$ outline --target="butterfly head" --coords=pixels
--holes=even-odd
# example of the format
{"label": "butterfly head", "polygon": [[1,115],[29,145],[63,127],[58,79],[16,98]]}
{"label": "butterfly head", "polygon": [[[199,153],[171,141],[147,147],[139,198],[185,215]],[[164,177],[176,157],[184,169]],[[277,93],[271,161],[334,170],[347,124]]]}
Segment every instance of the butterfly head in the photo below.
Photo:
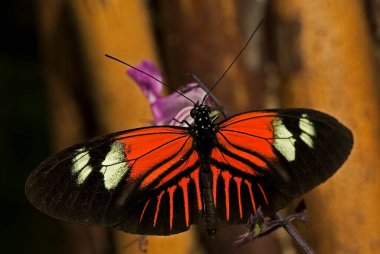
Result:
{"label": "butterfly head", "polygon": [[[210,122],[210,118],[209,115],[211,111],[210,107],[209,107],[206,105],[198,105],[193,108],[192,108],[190,112],[190,116],[196,121],[194,122],[203,122],[209,120]],[[203,119],[205,120],[202,120]]]}
{"label": "butterfly head", "polygon": [[216,126],[213,122],[215,118],[216,117],[211,118],[210,116],[211,110],[209,106],[205,105],[198,105],[200,106],[196,106],[190,111],[190,115],[194,120],[194,129],[196,134],[199,135],[207,135],[210,130],[215,130],[215,126]]}

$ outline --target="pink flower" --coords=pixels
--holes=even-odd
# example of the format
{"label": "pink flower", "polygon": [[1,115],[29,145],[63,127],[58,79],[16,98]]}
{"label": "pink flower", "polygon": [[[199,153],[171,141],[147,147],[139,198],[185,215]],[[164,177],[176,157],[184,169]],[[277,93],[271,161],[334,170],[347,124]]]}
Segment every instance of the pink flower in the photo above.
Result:
{"label": "pink flower", "polygon": [[[195,106],[192,102],[180,94],[175,92],[172,93],[166,96],[163,95],[163,84],[157,81],[145,74],[146,72],[159,80],[162,80],[162,75],[160,70],[150,61],[144,61],[139,65],[135,67],[143,72],[133,69],[128,69],[127,72],[130,77],[135,80],[148,100],[150,105],[154,120],[154,124],[159,125],[167,125],[186,126],[186,124],[180,124],[185,120],[190,124],[194,121],[190,116],[190,110]],[[191,83],[184,86],[181,90],[177,90],[193,101],[200,104],[207,93],[206,88],[197,83]],[[208,96],[204,103],[214,109],[220,108],[220,107],[216,99],[212,96]]]}

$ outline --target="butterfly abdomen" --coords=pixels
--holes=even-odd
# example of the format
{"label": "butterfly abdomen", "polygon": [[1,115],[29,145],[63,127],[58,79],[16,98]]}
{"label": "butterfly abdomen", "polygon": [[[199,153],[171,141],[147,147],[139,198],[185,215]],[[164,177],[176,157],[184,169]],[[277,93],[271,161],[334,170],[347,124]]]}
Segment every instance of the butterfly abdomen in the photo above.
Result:
{"label": "butterfly abdomen", "polygon": [[217,216],[216,207],[214,206],[214,202],[212,190],[213,189],[212,184],[212,174],[209,165],[205,164],[201,166],[201,185],[203,196],[203,205],[204,203],[203,211],[203,215],[206,228],[207,231],[209,235],[214,235],[216,232],[217,220]]}

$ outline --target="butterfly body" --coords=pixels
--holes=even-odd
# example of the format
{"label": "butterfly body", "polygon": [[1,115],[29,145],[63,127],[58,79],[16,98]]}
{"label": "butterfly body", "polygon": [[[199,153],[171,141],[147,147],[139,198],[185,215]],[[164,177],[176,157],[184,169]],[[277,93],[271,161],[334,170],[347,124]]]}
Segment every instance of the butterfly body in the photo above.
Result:
{"label": "butterfly body", "polygon": [[194,120],[194,124],[191,128],[191,132],[194,139],[194,149],[198,151],[198,155],[200,160],[200,182],[202,190],[203,205],[203,213],[206,229],[210,235],[216,234],[217,214],[214,204],[212,189],[212,174],[210,166],[210,156],[216,142],[217,125],[213,123],[213,122],[209,115],[211,110],[208,106],[202,105],[193,108],[190,115]]}
{"label": "butterfly body", "polygon": [[279,109],[247,112],[226,119],[216,124],[207,106],[195,106],[191,113],[195,124],[187,127],[163,126],[147,127],[123,131],[88,140],[68,148],[52,156],[38,166],[29,177],[26,186],[26,194],[31,203],[46,214],[59,219],[76,223],[114,227],[126,232],[153,235],[168,235],[186,231],[191,225],[203,220],[208,232],[214,235],[219,221],[234,224],[245,224],[251,214],[255,214],[260,206],[266,215],[271,215],[295,198],[300,196],[326,180],[335,173],[347,158],[352,148],[353,138],[351,131],[329,115],[311,109]]}

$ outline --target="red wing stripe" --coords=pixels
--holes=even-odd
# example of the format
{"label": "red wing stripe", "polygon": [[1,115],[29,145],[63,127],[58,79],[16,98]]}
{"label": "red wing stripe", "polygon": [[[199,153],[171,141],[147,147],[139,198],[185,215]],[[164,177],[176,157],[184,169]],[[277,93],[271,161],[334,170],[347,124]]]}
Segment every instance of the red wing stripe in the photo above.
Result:
{"label": "red wing stripe", "polygon": [[139,222],[141,223],[142,220],[145,213],[147,207],[150,201],[150,198],[146,203],[142,211]]}
{"label": "red wing stripe", "polygon": [[[166,153],[170,154],[170,157],[166,158],[165,159],[165,163],[158,167],[153,167],[149,168],[150,172],[146,175],[145,175],[143,180],[141,184],[140,183],[140,188],[143,188],[151,184],[163,174],[168,171],[172,171],[173,170],[178,169],[179,166],[175,166],[176,162],[178,162],[184,154],[188,152],[192,145],[188,138],[185,142],[178,147],[173,145],[166,150]],[[145,161],[145,166],[143,167],[149,167]],[[149,157],[146,158],[149,159]]]}
{"label": "red wing stripe", "polygon": [[[129,132],[125,132],[115,136],[115,140],[119,140],[119,142],[124,144],[125,159],[127,163],[131,168],[127,181],[134,181],[137,179],[145,178],[151,169],[160,165],[163,161],[172,159],[168,155],[175,155],[181,148],[183,146],[190,143],[186,141],[193,139],[186,128],[162,127],[152,127],[148,128],[139,129]],[[187,150],[183,150],[185,154]]]}
{"label": "red wing stripe", "polygon": [[279,113],[269,112],[248,112],[250,113],[245,113],[238,115],[235,116],[220,123],[220,129],[228,127],[231,125],[236,124],[242,124],[242,122],[247,121],[253,120],[260,124],[266,119],[259,119],[262,118],[272,118],[277,116],[278,114]]}
{"label": "red wing stripe", "polygon": [[232,175],[227,171],[222,171],[222,173],[221,173],[224,180],[225,197],[226,215],[226,220],[229,221],[230,213],[230,208],[229,191],[229,186],[230,180],[232,177]]}
{"label": "red wing stripe", "polygon": [[217,183],[220,172],[220,169],[216,168],[215,166],[211,166],[212,173],[213,177],[213,194],[214,204],[215,208],[217,204]]}
{"label": "red wing stripe", "polygon": [[166,134],[175,135],[179,135],[184,134],[189,132],[186,128],[169,126],[171,127],[165,126],[156,126],[154,127],[145,127],[137,129],[133,129],[129,131],[120,132],[120,133],[121,134],[116,136],[117,139],[132,138],[144,136],[159,135]]}
{"label": "red wing stripe", "polygon": [[258,183],[258,186],[262,194],[267,205],[268,205],[268,201],[265,193],[261,185]]}
{"label": "red wing stripe", "polygon": [[252,189],[252,185],[248,180],[244,180],[244,182],[247,186],[249,190],[251,201],[253,208],[253,209],[256,214],[256,206],[253,193]]}
{"label": "red wing stripe", "polygon": [[197,200],[198,208],[199,211],[202,211],[202,202],[200,189],[199,180],[199,168],[198,168],[192,172],[191,175],[190,175],[194,182],[195,183],[196,191]]}
{"label": "red wing stripe", "polygon": [[[254,169],[258,167],[254,164],[255,165],[249,165],[250,162],[256,163],[253,161],[256,157],[252,156],[248,159],[233,153],[233,151],[227,151],[225,147],[219,146],[215,148],[214,149],[211,156],[214,161],[228,165],[236,170],[241,171],[244,173],[254,176],[258,175],[258,172]],[[232,147],[232,149],[236,149]],[[249,161],[248,163],[246,162]]]}
{"label": "red wing stripe", "polygon": [[182,188],[184,201],[184,210],[185,214],[186,226],[189,227],[189,207],[188,202],[189,204],[188,195],[188,184],[190,180],[188,177],[185,177],[180,180],[179,185]]}
{"label": "red wing stripe", "polygon": [[[230,131],[230,133],[223,132],[218,132],[217,137],[220,144],[228,149],[232,146],[236,150],[236,149],[241,151],[236,151],[239,154],[248,154],[248,157],[254,157],[252,161],[256,164],[266,168],[268,167],[268,161],[272,160],[277,158],[273,150],[271,143],[266,139],[249,139],[249,137],[245,137],[239,132]],[[237,144],[245,144],[244,150]],[[221,136],[225,141],[224,143],[221,138]],[[235,135],[239,133],[241,135]]]}
{"label": "red wing stripe", "polygon": [[156,211],[155,213],[153,226],[155,227],[157,220],[160,207],[161,200],[162,196],[163,195],[165,191],[162,191],[157,197],[157,202]]}
{"label": "red wing stripe", "polygon": [[258,135],[252,134],[252,132],[250,133],[236,130],[232,130],[226,129],[227,130],[223,130],[223,132],[228,132],[235,133],[248,136],[251,137],[264,140],[269,141],[267,140],[272,140],[273,138],[273,136],[267,137],[260,136]]}
{"label": "red wing stripe", "polygon": [[[144,153],[135,157],[134,157],[129,156],[128,151],[130,154],[132,151],[133,150],[126,150],[126,155],[128,155],[129,157],[126,156],[126,158],[130,158],[127,160],[132,161],[136,161],[145,156],[159,149],[183,138],[185,138],[189,139],[189,136],[187,135],[183,135],[169,140],[162,144],[160,144],[147,152]],[[128,145],[129,145],[125,139],[123,140],[124,137],[119,138],[122,140],[127,148],[128,149]],[[153,133],[149,135],[153,135],[157,133]],[[153,140],[151,141],[156,141],[157,143],[157,140]]]}
{"label": "red wing stripe", "polygon": [[174,208],[173,199],[174,193],[177,187],[176,185],[173,186],[168,188],[169,197],[170,213],[170,230],[172,230],[173,224],[173,223],[174,211],[173,213]]}
{"label": "red wing stripe", "polygon": [[[168,168],[165,173],[167,174],[162,178],[160,182],[153,187],[157,189],[161,187],[162,185],[167,183],[177,176],[190,168],[195,168],[198,161],[198,156],[196,152],[191,150],[188,152],[192,154],[187,158],[187,159],[182,162],[184,163],[178,164],[176,167],[175,165],[170,168]],[[186,154],[185,156],[180,159],[180,160],[186,158]]]}
{"label": "red wing stripe", "polygon": [[243,216],[242,206],[241,197],[241,186],[242,178],[238,177],[235,177],[233,178],[236,183],[237,188],[238,202],[240,218],[241,220]]}

